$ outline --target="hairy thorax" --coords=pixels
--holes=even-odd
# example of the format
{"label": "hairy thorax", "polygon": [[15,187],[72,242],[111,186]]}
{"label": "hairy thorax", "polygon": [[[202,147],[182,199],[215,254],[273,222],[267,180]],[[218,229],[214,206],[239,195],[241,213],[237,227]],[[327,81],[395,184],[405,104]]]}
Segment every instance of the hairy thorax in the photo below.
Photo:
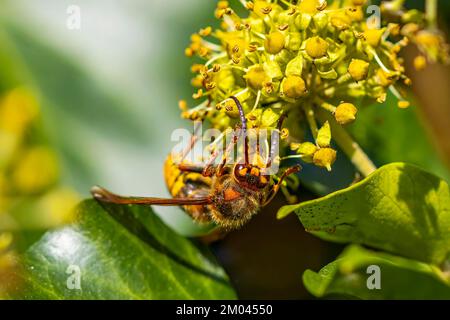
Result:
{"label": "hairy thorax", "polygon": [[214,181],[214,188],[213,203],[210,207],[211,211],[210,210],[211,219],[226,228],[233,229],[237,228],[246,223],[251,217],[257,213],[263,201],[267,191],[264,189],[255,191],[244,187],[237,183],[231,175],[226,174]]}

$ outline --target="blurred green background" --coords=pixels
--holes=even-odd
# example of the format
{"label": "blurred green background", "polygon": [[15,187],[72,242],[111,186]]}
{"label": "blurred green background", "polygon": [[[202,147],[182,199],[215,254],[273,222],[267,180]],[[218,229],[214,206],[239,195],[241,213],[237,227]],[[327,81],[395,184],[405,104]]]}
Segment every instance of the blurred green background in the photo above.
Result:
{"label": "blurred green background", "polygon": [[[212,14],[216,2],[201,0],[89,0],[2,0],[0,12],[0,90],[7,90],[23,84],[35,88],[39,94],[46,133],[59,155],[63,168],[63,181],[87,198],[91,186],[98,184],[122,194],[168,196],[162,173],[162,165],[173,144],[170,138],[173,130],[180,127],[190,128],[190,124],[179,117],[178,99],[191,97],[189,59],[184,56],[184,48],[189,44],[189,35],[206,25],[218,25]],[[212,247],[228,272],[241,298],[299,298],[310,297],[302,287],[301,276],[305,268],[318,269],[333,259],[341,250],[340,246],[323,242],[305,233],[297,219],[292,216],[280,222],[276,221],[275,213],[284,200],[280,197],[247,226]],[[394,161],[412,162],[449,180],[450,176],[446,164],[450,163],[450,136],[448,122],[450,115],[449,71],[447,67],[432,66],[420,74],[410,74],[417,84],[414,93],[416,102],[409,110],[398,110],[391,98],[386,104],[363,109],[351,131],[378,165]],[[303,178],[306,184],[314,183],[321,194],[349,185],[354,176],[353,170],[342,154],[331,176],[322,170],[306,168]],[[188,217],[176,208],[155,208],[166,222],[181,233],[190,234],[197,232]],[[66,25],[69,5],[78,5],[81,10],[81,30],[69,30]],[[446,30],[445,22],[449,15],[449,2],[440,0],[442,27]],[[311,192],[302,189],[300,195],[304,200],[313,197]],[[405,55],[408,63],[413,53],[412,49]],[[422,5],[422,1],[412,1],[412,5]]]}

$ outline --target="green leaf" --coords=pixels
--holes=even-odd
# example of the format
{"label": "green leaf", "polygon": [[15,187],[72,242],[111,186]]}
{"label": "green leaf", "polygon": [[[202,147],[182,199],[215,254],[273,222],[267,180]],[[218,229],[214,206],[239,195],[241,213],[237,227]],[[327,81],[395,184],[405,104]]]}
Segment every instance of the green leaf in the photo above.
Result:
{"label": "green leaf", "polygon": [[348,188],[336,192],[322,198],[291,206],[285,206],[278,212],[278,216],[284,216],[290,212],[296,212],[306,230],[326,240],[340,242],[350,242],[363,244],[411,258],[430,263],[440,264],[446,259],[450,250],[450,194],[449,185],[443,180],[414,166],[401,163],[392,163],[381,168],[364,180]]}
{"label": "green leaf", "polygon": [[[229,283],[227,276],[204,246],[198,244],[175,233],[161,222],[149,207],[107,205],[103,206],[92,200],[87,200],[77,208],[76,219],[72,224],[47,233],[21,257],[22,271],[18,274],[22,289],[13,295],[13,298],[28,299],[230,299],[235,298],[235,294]],[[80,290],[67,288],[72,275],[69,266],[80,269]]]}
{"label": "green leaf", "polygon": [[419,107],[413,98],[407,100],[412,100],[412,107],[405,109],[399,109],[397,106],[397,98],[391,94],[388,94],[386,102],[382,104],[375,104],[359,109],[357,119],[352,125],[347,127],[354,138],[368,154],[371,159],[380,166],[392,162],[405,162],[417,165],[435,174],[449,182],[450,180],[450,174],[448,168],[444,165],[426,131],[419,114]]}
{"label": "green leaf", "polygon": [[[352,245],[345,250],[337,260],[324,267],[317,273],[307,269],[303,275],[303,281],[308,291],[316,297],[322,297],[330,295],[341,295],[365,299],[450,299],[450,284],[448,275],[435,266],[403,258],[385,253],[371,251],[356,245]],[[375,279],[379,274],[379,289],[367,285],[377,284]],[[378,271],[367,267],[370,266],[378,266]]]}

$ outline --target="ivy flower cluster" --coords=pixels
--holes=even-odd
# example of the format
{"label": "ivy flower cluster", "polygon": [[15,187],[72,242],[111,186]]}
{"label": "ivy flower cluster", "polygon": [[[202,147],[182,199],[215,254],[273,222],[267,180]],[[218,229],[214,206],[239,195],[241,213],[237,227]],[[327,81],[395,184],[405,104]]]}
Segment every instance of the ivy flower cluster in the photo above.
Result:
{"label": "ivy flower cluster", "polygon": [[[381,20],[366,13],[369,4],[364,0],[323,1],[319,0],[284,1],[240,0],[246,13],[243,18],[225,1],[219,1],[214,16],[221,20],[221,27],[216,30],[209,26],[192,35],[190,46],[185,50],[185,54],[203,62],[192,65],[193,78],[192,85],[197,88],[192,97],[200,103],[195,107],[189,109],[185,101],[179,102],[183,117],[193,120],[209,120],[215,128],[224,129],[235,124],[239,115],[237,107],[229,97],[233,95],[239,99],[244,108],[250,127],[276,129],[276,124],[281,113],[288,113],[287,128],[290,134],[285,140],[299,159],[330,170],[336,158],[336,153],[331,144],[333,130],[333,138],[349,156],[354,157],[348,135],[339,132],[340,127],[350,124],[356,119],[359,107],[376,102],[383,103],[389,91],[398,98],[398,107],[407,108],[410,104],[405,97],[404,89],[412,83],[405,73],[404,63],[398,53],[411,42],[417,44],[421,53],[415,60],[416,68],[421,69],[430,61],[447,62],[448,50],[443,38],[435,29],[435,0],[427,9],[433,13],[422,13],[416,10],[406,10],[403,6],[404,1],[383,2],[381,9]],[[308,128],[314,141],[308,141],[303,124]]]}
{"label": "ivy flower cluster", "polygon": [[[24,88],[15,88],[0,96],[0,278],[6,277],[5,273],[12,269],[16,260],[14,254],[14,236],[19,234],[22,229],[41,229],[58,225],[70,219],[70,210],[79,199],[77,194],[73,191],[60,185],[60,175],[57,157],[52,149],[42,137],[42,133],[39,128],[40,120],[40,109],[35,95],[31,90]],[[0,282],[0,298],[3,290]]]}

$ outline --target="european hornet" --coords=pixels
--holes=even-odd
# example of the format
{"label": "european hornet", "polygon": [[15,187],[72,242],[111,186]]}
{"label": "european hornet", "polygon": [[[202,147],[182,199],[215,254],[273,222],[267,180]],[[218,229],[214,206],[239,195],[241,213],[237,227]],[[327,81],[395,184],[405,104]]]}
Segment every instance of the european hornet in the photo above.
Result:
{"label": "european hornet", "polygon": [[[238,108],[241,128],[240,133],[244,135],[244,158],[233,165],[228,163],[227,158],[228,151],[236,146],[238,136],[237,133],[227,147],[220,164],[214,164],[218,154],[217,152],[212,154],[206,165],[202,166],[191,165],[182,163],[176,165],[171,155],[167,159],[164,166],[165,182],[173,198],[133,197],[125,197],[117,195],[97,186],[92,188],[91,192],[94,198],[102,202],[121,204],[153,205],[170,206],[183,206],[184,211],[199,223],[215,223],[222,229],[228,230],[237,229],[250,220],[258,211],[272,200],[281,186],[282,182],[288,175],[298,172],[302,168],[298,165],[287,168],[274,183],[273,176],[264,174],[264,167],[270,167],[274,159],[274,151],[278,146],[278,139],[272,139],[269,152],[265,163],[251,164],[249,158],[249,149],[247,133],[247,123],[242,106],[236,97],[231,96]],[[278,133],[281,129],[282,123],[285,116],[281,115],[277,125]],[[191,148],[195,142],[191,142]]]}

